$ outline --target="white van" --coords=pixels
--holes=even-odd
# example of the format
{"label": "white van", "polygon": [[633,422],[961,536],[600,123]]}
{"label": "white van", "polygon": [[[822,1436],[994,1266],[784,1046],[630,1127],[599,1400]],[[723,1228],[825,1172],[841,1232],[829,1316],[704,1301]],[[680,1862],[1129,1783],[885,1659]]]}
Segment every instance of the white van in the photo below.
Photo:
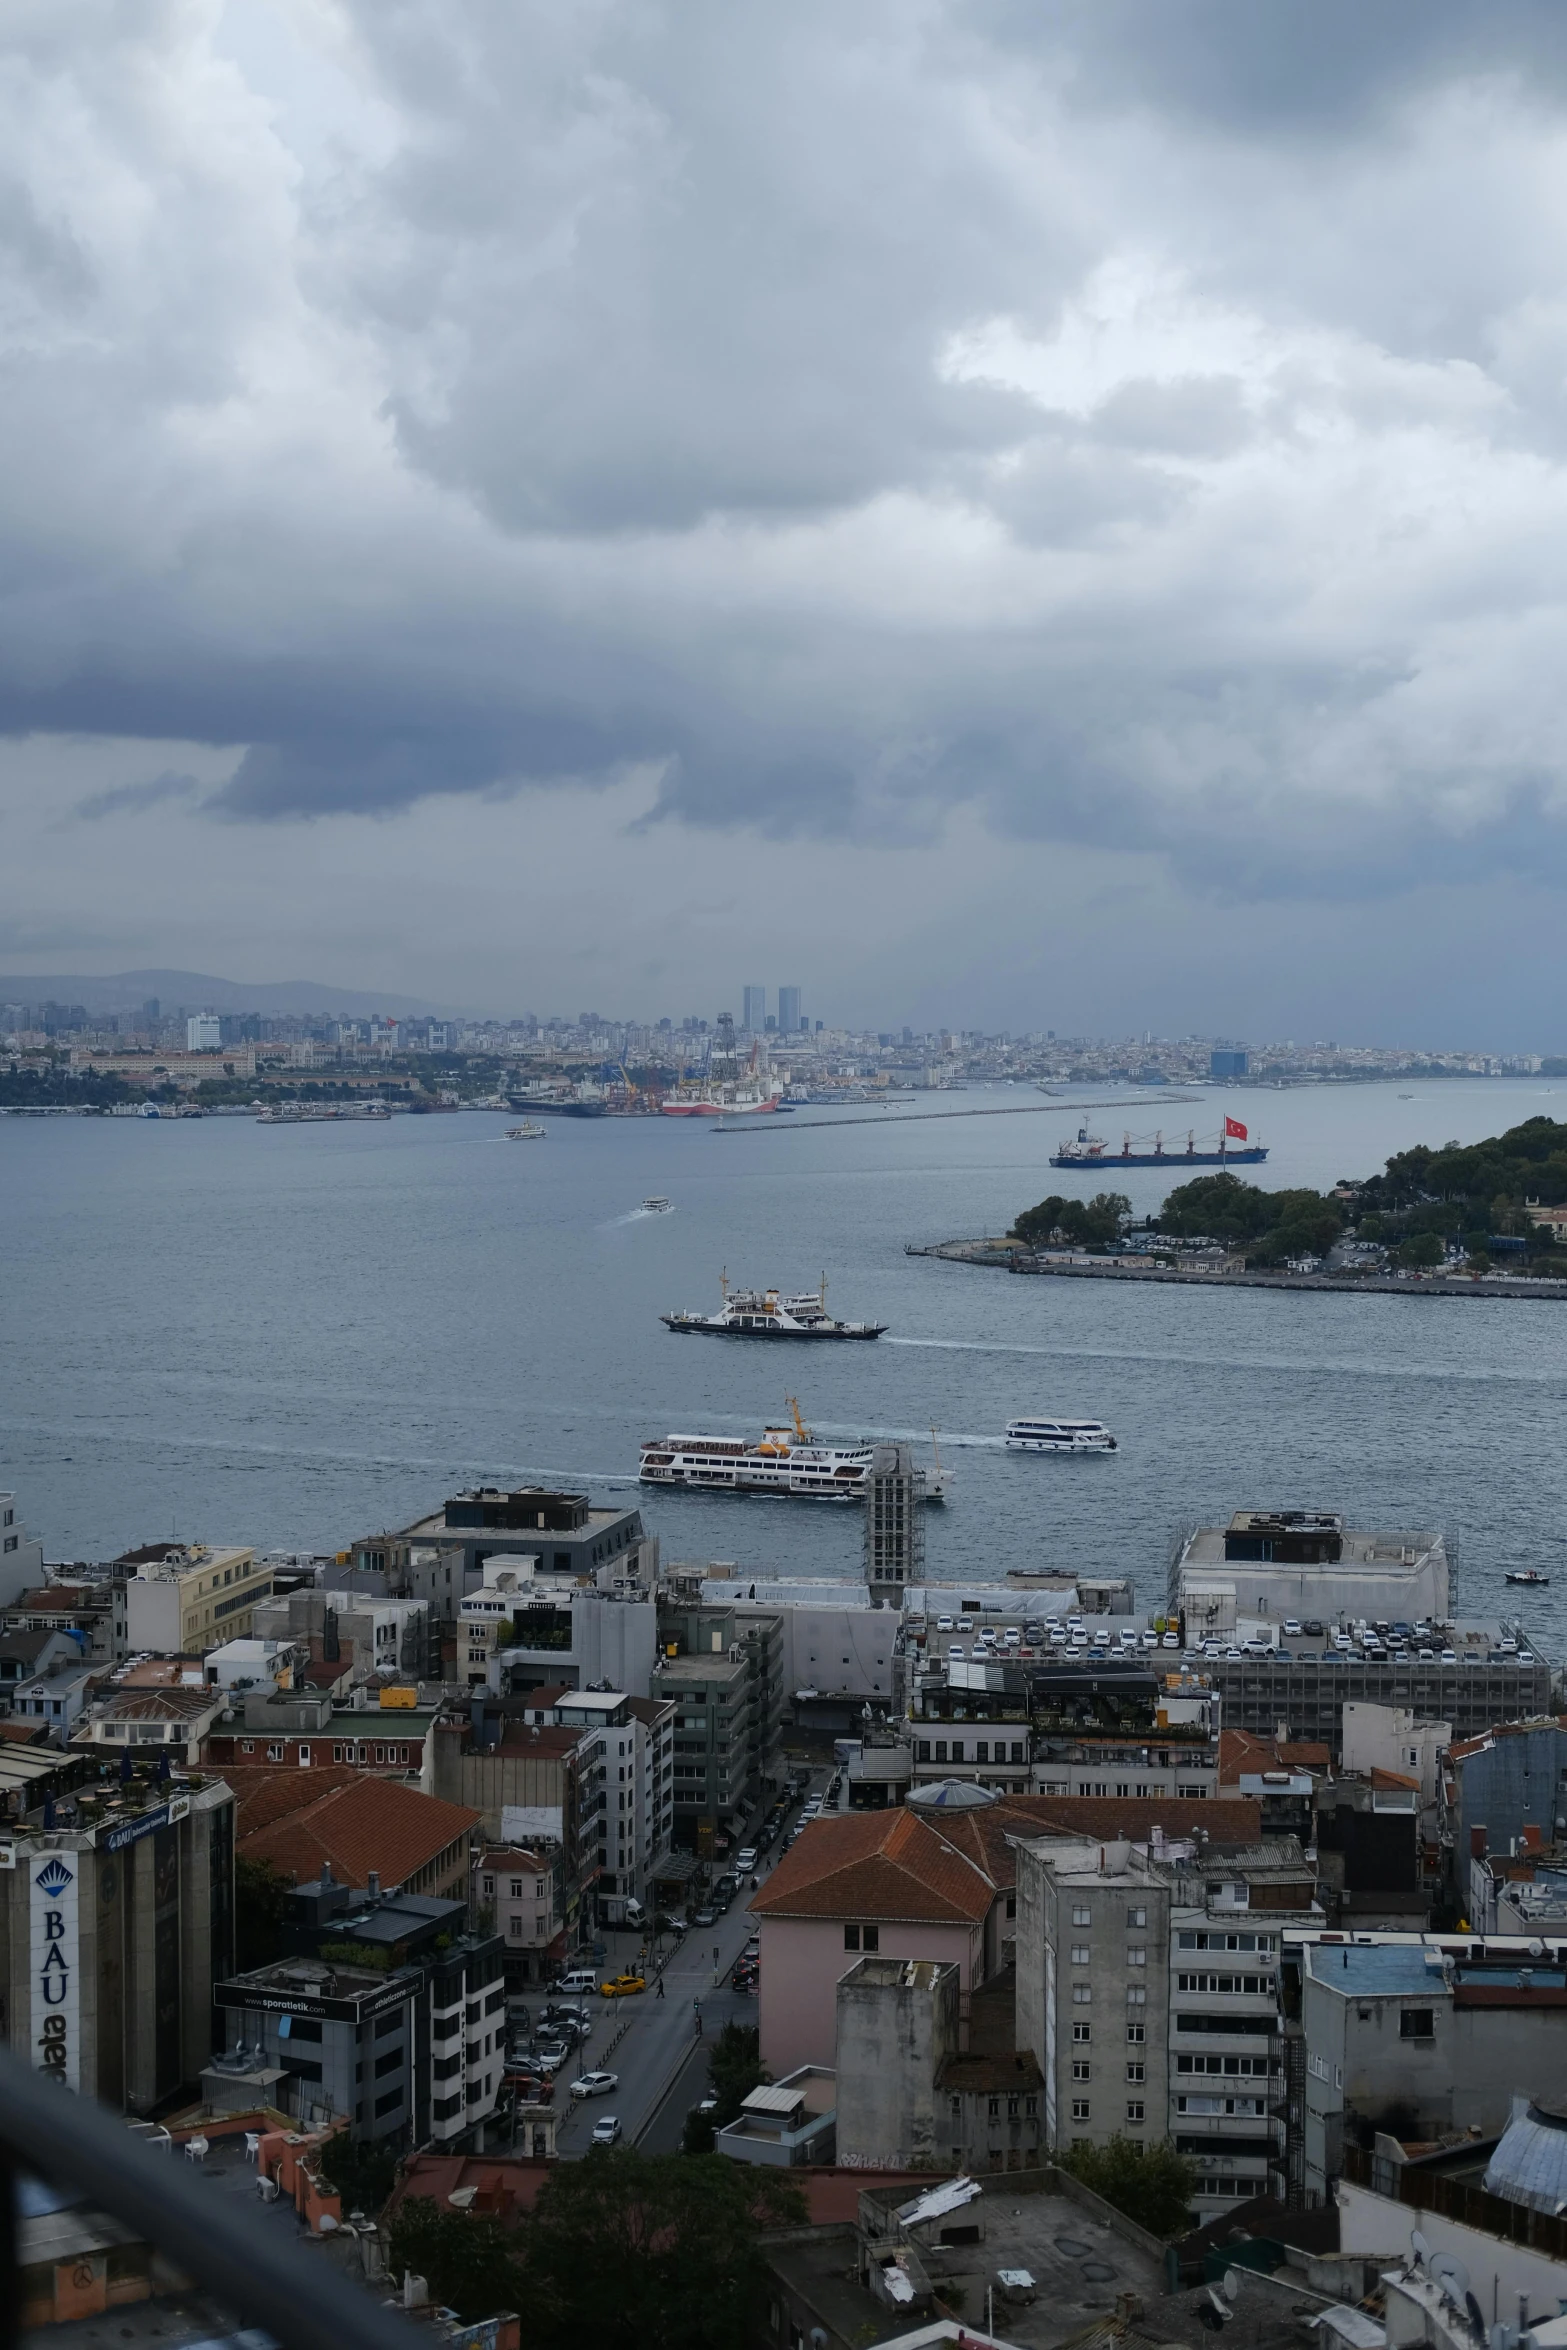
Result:
{"label": "white van", "polygon": [[556,1992],[564,1994],[593,1993],[598,1987],[598,1976],[594,1970],[578,1968],[565,1974],[554,1987]]}

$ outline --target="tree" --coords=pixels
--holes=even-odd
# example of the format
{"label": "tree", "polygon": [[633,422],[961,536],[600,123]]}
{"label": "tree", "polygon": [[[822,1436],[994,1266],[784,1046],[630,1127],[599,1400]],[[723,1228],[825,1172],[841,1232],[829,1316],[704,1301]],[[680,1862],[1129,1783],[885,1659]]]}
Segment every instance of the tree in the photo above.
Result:
{"label": "tree", "polygon": [[320,2154],[320,2169],[327,2186],[340,2196],[345,2214],[359,2209],[370,2215],[378,2212],[389,2196],[396,2181],[398,2155],[387,2145],[357,2141],[345,2129],[324,2140]]}
{"label": "tree", "polygon": [[386,2231],[388,2272],[399,2284],[406,2270],[426,2278],[434,2303],[453,2309],[464,2322],[477,2323],[503,2309],[519,2311],[526,2307],[527,2284],[522,2261],[524,2243],[517,2230],[490,2216],[441,2210],[431,2199],[414,2198],[402,2203]]}
{"label": "tree", "polygon": [[1429,1269],[1441,1265],[1445,1253],[1441,1239],[1434,1233],[1428,1231],[1416,1233],[1401,1243],[1396,1253],[1399,1262],[1408,1268]]}
{"label": "tree", "polygon": [[278,1955],[282,1920],[292,1884],[269,1864],[240,1857],[235,1864],[236,1969],[242,1973],[263,1965]]}
{"label": "tree", "polygon": [[715,2131],[732,2123],[738,2116],[744,2100],[752,2089],[772,2079],[759,2062],[759,2029],[728,2022],[712,2045],[708,2065],[710,2085],[718,2103],[710,2114],[700,2114],[695,2108],[688,2114],[681,2150],[688,2154],[712,2153]]}
{"label": "tree", "polygon": [[1131,1221],[1131,1200],[1119,1193],[1099,1193],[1087,1202],[1054,1194],[1017,1216],[1012,1235],[1035,1247],[1057,1240],[1080,1246],[1101,1247],[1120,1238]]}
{"label": "tree", "polygon": [[537,2350],[578,2350],[587,2341],[597,2350],[727,2350],[748,2339],[763,2286],[758,2240],[762,2229],[796,2223],[805,2216],[803,2197],[784,2175],[717,2156],[655,2157],[625,2148],[592,2151],[583,2161],[560,2164],[548,2174],[525,2237],[530,2344]]}
{"label": "tree", "polygon": [[1169,2239],[1187,2230],[1198,2183],[1197,2165],[1179,2154],[1170,2139],[1145,2147],[1140,2143],[1118,2135],[1103,2146],[1087,2146],[1056,2154],[1056,2164],[1152,2234]]}

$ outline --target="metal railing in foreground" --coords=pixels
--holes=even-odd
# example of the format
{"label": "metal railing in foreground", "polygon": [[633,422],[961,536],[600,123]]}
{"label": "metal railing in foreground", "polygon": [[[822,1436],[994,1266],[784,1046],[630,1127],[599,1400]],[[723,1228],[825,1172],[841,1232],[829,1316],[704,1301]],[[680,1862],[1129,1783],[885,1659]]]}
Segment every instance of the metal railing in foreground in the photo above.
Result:
{"label": "metal railing in foreground", "polygon": [[[430,2350],[426,2334],[320,2256],[307,2253],[257,2210],[214,2192],[182,2164],[155,2152],[107,2110],[55,2083],[0,2048],[0,2159],[8,2189],[16,2168],[83,2191],[94,2204],[137,2231],[246,2328],[262,2328],[288,2350]],[[17,2228],[15,2194],[0,2193],[0,2347],[9,2350],[18,2325]]]}

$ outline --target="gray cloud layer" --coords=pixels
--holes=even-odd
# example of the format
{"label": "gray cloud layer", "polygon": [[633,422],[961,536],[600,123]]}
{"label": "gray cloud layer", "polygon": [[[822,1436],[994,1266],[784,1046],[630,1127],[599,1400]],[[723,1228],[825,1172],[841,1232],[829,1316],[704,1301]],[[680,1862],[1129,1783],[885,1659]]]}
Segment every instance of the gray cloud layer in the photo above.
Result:
{"label": "gray cloud layer", "polygon": [[[1564,880],[1561,677],[1567,501],[1567,23],[1559,6],[1422,0],[1099,0],[646,5],[646,0],[159,0],[128,15],[105,0],[26,0],[13,12],[0,201],[0,419],[15,460],[0,483],[0,729],[221,745],[236,762],[202,807],[242,822],[395,811],[433,794],[606,787],[634,767],[659,771],[662,808],[708,827],[919,841],[967,801],[1003,836],[1162,853],[1189,889],[1334,895],[1507,871]],[[87,813],[122,814],[186,790],[178,771],[106,789]]]}

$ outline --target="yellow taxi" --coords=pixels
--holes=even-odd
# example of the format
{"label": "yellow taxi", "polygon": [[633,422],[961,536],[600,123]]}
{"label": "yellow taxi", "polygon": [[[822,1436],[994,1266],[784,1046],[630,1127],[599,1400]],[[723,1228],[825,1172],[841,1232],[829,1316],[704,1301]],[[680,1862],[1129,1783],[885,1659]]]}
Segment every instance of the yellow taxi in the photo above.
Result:
{"label": "yellow taxi", "polygon": [[644,1992],[646,1988],[645,1977],[639,1973],[629,1971],[601,1983],[599,1987],[602,1996],[608,1999],[622,1997]]}

